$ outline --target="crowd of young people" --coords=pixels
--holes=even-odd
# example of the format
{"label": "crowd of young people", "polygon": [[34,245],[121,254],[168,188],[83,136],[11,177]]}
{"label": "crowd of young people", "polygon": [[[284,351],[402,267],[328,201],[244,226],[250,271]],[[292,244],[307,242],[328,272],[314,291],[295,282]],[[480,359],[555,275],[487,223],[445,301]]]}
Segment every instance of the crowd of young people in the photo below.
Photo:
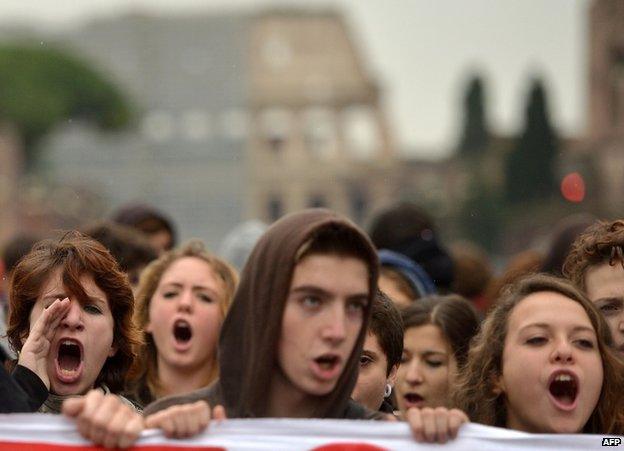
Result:
{"label": "crowd of young people", "polygon": [[132,445],[144,428],[160,428],[169,437],[189,437],[202,431],[212,419],[274,417],[363,419],[408,422],[416,440],[443,443],[455,436],[463,423],[470,421],[528,432],[624,434],[624,221],[598,222],[576,239],[562,269],[567,278],[537,273],[515,278],[499,294],[487,312],[475,310],[473,302],[453,293],[451,257],[438,242],[431,221],[417,218],[418,211],[398,208],[375,221],[369,236],[345,217],[324,209],[311,209],[286,216],[272,224],[258,240],[239,275],[228,262],[210,253],[197,240],[176,248],[173,227],[156,230],[159,222],[140,216],[157,239],[159,257],[141,269],[135,292],[107,244],[77,232],[37,243],[16,265],[9,282],[8,338],[17,358],[9,361],[0,392],[6,411],[60,412],[75,420],[79,431],[94,443],[110,447]]}

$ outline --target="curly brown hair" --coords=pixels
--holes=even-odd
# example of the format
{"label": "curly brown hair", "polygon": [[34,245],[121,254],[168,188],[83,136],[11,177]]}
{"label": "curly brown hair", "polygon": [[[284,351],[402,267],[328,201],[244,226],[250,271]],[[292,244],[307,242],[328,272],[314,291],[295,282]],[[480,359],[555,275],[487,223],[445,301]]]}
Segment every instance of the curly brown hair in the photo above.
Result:
{"label": "curly brown hair", "polygon": [[[157,349],[151,334],[144,330],[149,320],[149,309],[151,301],[163,275],[176,260],[186,257],[194,257],[206,262],[225,283],[225,294],[220,305],[220,311],[223,319],[226,314],[234,295],[238,281],[237,271],[229,264],[208,252],[202,242],[198,240],[192,240],[176,249],[165,252],[162,256],[150,263],[143,271],[140,278],[136,296],[137,307],[135,317],[135,321],[143,333],[143,345],[134,366],[136,375],[129,384],[131,396],[141,403],[145,405],[154,400],[162,389],[159,381],[157,363]],[[206,386],[218,376],[218,365],[215,352],[215,357],[210,378],[206,382]]]}
{"label": "curly brown hair", "polygon": [[612,266],[619,263],[624,269],[624,220],[616,220],[611,222],[607,221],[599,221],[590,227],[574,241],[572,248],[565,261],[563,267],[563,274],[582,290],[586,290],[585,281],[585,275],[589,267],[607,263]]}
{"label": "curly brown hair", "polygon": [[105,293],[114,322],[113,335],[113,342],[117,349],[115,355],[107,359],[95,382],[95,386],[105,384],[113,393],[122,391],[125,379],[134,360],[141,340],[140,334],[133,321],[134,297],[126,275],[120,269],[116,261],[102,244],[77,232],[69,232],[59,239],[43,240],[36,244],[30,253],[23,257],[15,268],[10,279],[9,294],[10,311],[7,330],[7,334],[11,347],[18,353],[21,349],[24,341],[28,336],[30,328],[30,313],[50,275],[57,269],[61,269],[63,283],[68,293],[80,300],[88,298],[80,281],[82,275],[91,275],[96,285]]}
{"label": "curly brown hair", "polygon": [[514,308],[529,295],[540,292],[553,292],[558,293],[580,304],[587,314],[596,333],[599,350],[603,364],[604,376],[601,393],[598,402],[582,432],[600,434],[624,434],[624,393],[621,389],[624,385],[624,363],[619,360],[611,346],[612,339],[607,325],[602,315],[583,293],[566,280],[545,274],[535,274],[527,277],[508,287],[496,305],[482,324],[481,329],[470,349],[467,363],[459,377],[457,387],[453,394],[454,406],[464,410],[472,421],[493,426],[506,427],[506,409],[503,395],[495,387],[496,381],[502,373],[502,359],[509,318]]}

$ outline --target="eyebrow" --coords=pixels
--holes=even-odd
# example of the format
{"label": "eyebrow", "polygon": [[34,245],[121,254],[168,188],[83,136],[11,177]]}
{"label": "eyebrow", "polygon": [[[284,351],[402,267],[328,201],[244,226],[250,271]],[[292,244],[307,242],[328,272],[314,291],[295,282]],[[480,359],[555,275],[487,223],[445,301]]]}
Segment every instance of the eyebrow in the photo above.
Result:
{"label": "eyebrow", "polygon": [[[192,285],[192,289],[194,290],[199,289],[208,291],[216,295],[219,295],[216,291],[209,287],[205,285]],[[168,282],[163,284],[163,287],[169,287],[171,286],[175,288],[183,288],[184,286],[183,284],[176,282]]]}
{"label": "eyebrow", "polygon": [[[534,327],[542,329],[551,329],[553,325],[546,323],[533,323],[522,327],[519,329],[519,333],[529,328]],[[591,332],[595,334],[595,330],[591,327],[581,325],[577,325],[572,328],[573,333],[574,332],[583,331],[587,331]]]}
{"label": "eyebrow", "polygon": [[[50,301],[54,302],[57,299],[63,299],[69,297],[68,295],[62,292],[58,292],[60,293],[56,293],[44,296],[42,299],[44,301]],[[98,302],[104,304],[109,304],[106,300],[96,296],[93,296],[87,295],[87,299],[92,302]]]}
{"label": "eyebrow", "polygon": [[[331,297],[333,294],[326,290],[313,285],[303,285],[293,288],[290,292],[290,294],[301,293],[315,294],[321,297]],[[368,300],[369,297],[368,294],[363,292],[354,294],[347,297],[349,300],[360,299],[364,299]]]}
{"label": "eyebrow", "polygon": [[617,302],[621,304],[624,303],[624,297],[618,296],[612,296],[608,297],[605,297],[599,298],[593,301],[591,301],[595,304],[601,302],[599,303],[610,302]]}

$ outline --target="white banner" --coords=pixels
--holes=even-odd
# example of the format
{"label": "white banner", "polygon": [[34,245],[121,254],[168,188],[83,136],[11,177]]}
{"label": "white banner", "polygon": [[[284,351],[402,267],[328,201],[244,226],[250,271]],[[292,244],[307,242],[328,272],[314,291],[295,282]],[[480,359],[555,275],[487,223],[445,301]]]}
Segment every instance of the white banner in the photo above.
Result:
{"label": "white banner", "polygon": [[[562,435],[530,434],[473,424],[464,425],[460,431],[459,437],[443,446],[435,444],[417,444],[412,438],[407,423],[335,420],[258,419],[254,420],[227,420],[220,423],[212,423],[208,431],[192,439],[182,440],[168,440],[157,430],[146,430],[132,449],[143,451],[188,451],[193,449],[234,450],[309,450],[327,451],[420,450],[463,450],[498,451],[502,449],[514,451],[553,450],[599,450],[608,445],[624,450],[623,437],[590,435]],[[89,450],[98,449],[80,437],[71,421],[59,415],[31,414],[0,415],[0,451],[42,451]]]}

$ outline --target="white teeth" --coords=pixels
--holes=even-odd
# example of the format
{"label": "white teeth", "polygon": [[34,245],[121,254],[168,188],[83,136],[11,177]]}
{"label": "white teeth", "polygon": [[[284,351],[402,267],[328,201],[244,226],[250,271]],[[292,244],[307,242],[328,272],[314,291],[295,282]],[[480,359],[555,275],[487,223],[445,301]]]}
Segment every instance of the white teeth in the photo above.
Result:
{"label": "white teeth", "polygon": [[75,345],[75,342],[74,342],[70,340],[65,340],[60,344],[67,345]]}
{"label": "white teeth", "polygon": [[571,381],[573,380],[572,376],[565,374],[561,374],[557,376],[556,376],[555,380],[560,381]]}

